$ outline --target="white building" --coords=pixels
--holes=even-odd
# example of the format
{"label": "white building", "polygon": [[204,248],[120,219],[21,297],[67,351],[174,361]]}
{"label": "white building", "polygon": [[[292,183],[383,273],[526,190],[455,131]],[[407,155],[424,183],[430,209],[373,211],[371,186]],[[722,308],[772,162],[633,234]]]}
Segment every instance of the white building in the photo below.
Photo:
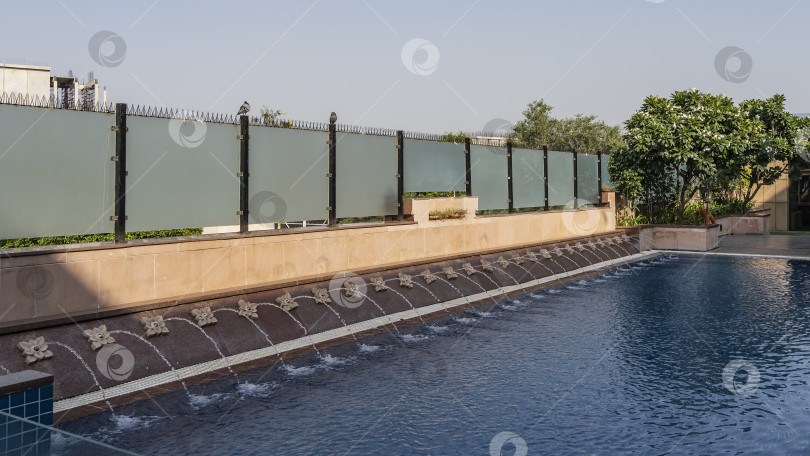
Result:
{"label": "white building", "polygon": [[49,99],[51,95],[51,82],[50,67],[0,63],[0,94],[16,94],[18,95]]}
{"label": "white building", "polygon": [[[28,98],[33,101],[45,101],[51,103],[58,103],[63,106],[72,106],[76,109],[88,109],[98,105],[99,101],[106,104],[106,90],[100,93],[98,80],[93,77],[92,72],[87,75],[89,80],[84,84],[70,72],[67,76],[51,76],[50,67],[42,66],[0,63],[0,95]],[[102,94],[102,101],[98,96]]]}

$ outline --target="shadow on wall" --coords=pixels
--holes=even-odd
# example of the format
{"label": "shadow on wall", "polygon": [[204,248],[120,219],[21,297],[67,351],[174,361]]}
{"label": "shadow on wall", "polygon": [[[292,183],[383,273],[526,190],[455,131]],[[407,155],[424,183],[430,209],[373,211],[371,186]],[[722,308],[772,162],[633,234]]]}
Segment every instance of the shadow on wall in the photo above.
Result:
{"label": "shadow on wall", "polygon": [[66,253],[6,258],[0,257],[0,331],[11,322],[25,321],[44,316],[60,316],[69,321],[72,312],[78,310],[67,303],[81,302],[82,310],[96,309],[100,307],[98,292],[99,266],[96,261],[65,263]]}

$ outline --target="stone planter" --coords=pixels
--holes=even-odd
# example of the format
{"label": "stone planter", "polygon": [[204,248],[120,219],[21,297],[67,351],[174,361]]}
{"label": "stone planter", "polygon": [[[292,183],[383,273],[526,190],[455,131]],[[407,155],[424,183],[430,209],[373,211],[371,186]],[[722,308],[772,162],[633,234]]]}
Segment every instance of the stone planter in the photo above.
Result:
{"label": "stone planter", "polygon": [[764,235],[770,234],[771,228],[771,221],[770,214],[762,215],[730,216],[718,217],[717,222],[720,226],[720,236],[729,235],[745,235],[749,234]]}
{"label": "stone planter", "polygon": [[655,249],[664,250],[707,251],[718,247],[720,228],[720,224],[707,226],[697,226],[655,225],[640,227],[640,247],[642,251]]}
{"label": "stone planter", "polygon": [[453,219],[457,219],[462,218],[462,215],[458,215],[444,216],[429,215],[429,220],[432,221],[442,220]]}
{"label": "stone planter", "polygon": [[478,197],[439,197],[437,198],[404,199],[403,204],[404,214],[413,216],[413,220],[417,223],[438,222],[444,220],[457,219],[460,217],[442,218],[435,218],[429,215],[432,212],[451,210],[467,209],[467,214],[462,218],[466,220],[471,220],[475,218],[475,214],[478,207]]}

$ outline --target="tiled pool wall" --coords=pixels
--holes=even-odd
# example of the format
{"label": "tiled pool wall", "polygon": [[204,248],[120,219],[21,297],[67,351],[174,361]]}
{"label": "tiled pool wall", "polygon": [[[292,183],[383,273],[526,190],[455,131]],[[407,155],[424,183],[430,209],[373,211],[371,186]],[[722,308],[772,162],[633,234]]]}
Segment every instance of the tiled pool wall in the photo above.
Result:
{"label": "tiled pool wall", "polygon": [[50,428],[41,425],[51,426],[53,422],[53,375],[32,371],[24,371],[0,377],[0,455],[23,455],[30,456],[50,454]]}

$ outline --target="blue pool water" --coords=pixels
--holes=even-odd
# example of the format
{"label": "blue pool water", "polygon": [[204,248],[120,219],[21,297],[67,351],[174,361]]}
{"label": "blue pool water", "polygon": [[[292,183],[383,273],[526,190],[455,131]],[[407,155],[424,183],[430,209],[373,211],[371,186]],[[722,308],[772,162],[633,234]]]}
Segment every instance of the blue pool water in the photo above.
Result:
{"label": "blue pool water", "polygon": [[[796,261],[683,255],[650,261],[482,307],[400,330],[401,335],[387,333],[312,354],[243,373],[233,378],[190,387],[191,397],[181,390],[117,409],[117,418],[108,413],[77,419],[61,427],[142,454],[263,454],[412,455],[435,454],[486,455],[504,441],[500,454],[614,454],[810,454],[810,264]],[[55,447],[66,454],[79,448],[63,448]]]}

